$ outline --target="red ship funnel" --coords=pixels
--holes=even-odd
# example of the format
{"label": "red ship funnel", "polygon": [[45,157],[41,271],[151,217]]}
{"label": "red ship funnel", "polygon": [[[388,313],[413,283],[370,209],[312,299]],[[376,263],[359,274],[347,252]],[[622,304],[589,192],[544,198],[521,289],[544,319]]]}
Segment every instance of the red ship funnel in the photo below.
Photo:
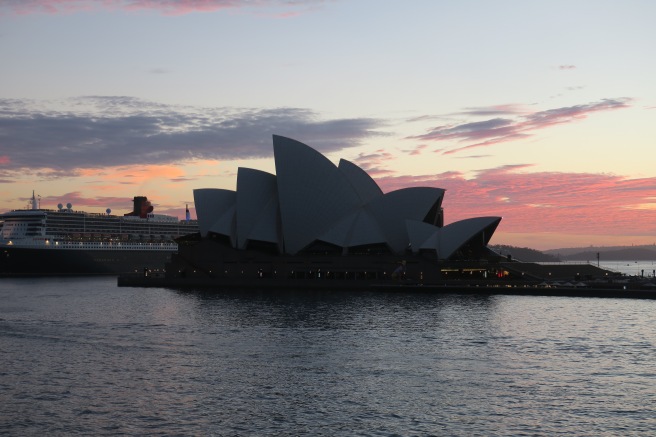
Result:
{"label": "red ship funnel", "polygon": [[152,212],[154,208],[148,200],[146,196],[135,196],[133,200],[134,204],[132,212],[124,214],[124,216],[137,216],[142,218],[146,218],[148,214]]}

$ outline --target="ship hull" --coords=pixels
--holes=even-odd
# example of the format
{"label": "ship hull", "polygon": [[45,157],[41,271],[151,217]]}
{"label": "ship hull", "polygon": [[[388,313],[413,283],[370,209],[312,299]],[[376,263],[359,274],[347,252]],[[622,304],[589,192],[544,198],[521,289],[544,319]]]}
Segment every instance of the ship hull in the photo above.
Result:
{"label": "ship hull", "polygon": [[0,276],[53,276],[102,275],[116,275],[123,273],[150,270],[162,270],[171,257],[172,251],[132,250],[125,250],[59,249],[17,248],[2,247],[0,251]]}

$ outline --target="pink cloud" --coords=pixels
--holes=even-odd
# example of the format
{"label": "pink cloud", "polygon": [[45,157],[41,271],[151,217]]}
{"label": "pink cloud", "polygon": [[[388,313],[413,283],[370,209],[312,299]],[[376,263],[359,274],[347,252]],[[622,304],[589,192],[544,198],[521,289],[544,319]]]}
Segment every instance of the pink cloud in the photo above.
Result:
{"label": "pink cloud", "polygon": [[[279,7],[294,8],[311,6],[322,2],[322,0],[290,1],[280,0],[258,0],[254,2],[246,0],[19,0],[0,6],[0,10],[4,9],[17,14],[47,13],[51,14],[70,13],[99,9],[134,11],[149,10],[156,11],[166,15],[182,15],[197,12],[214,12],[226,9],[234,9],[256,7]],[[284,11],[275,16],[282,18],[298,15],[298,11]]]}
{"label": "pink cloud", "polygon": [[352,161],[366,171],[369,175],[373,177],[389,175],[393,173],[392,171],[383,169],[384,163],[394,160],[394,155],[381,149],[372,153],[366,154],[361,153],[354,159]]}
{"label": "pink cloud", "polygon": [[7,10],[16,14],[23,15],[35,13],[47,13],[51,14],[64,13],[69,13],[81,11],[85,11],[93,9],[94,4],[99,4],[99,2],[92,2],[81,0],[25,0],[21,1],[16,1],[0,6],[0,10]]}
{"label": "pink cloud", "polygon": [[527,134],[522,134],[518,133],[499,137],[477,143],[472,144],[462,147],[443,151],[443,155],[454,154],[465,150],[477,148],[482,147],[491,146],[497,144],[523,139],[530,137],[531,136]]}
{"label": "pink cloud", "polygon": [[628,108],[631,99],[625,98],[619,99],[605,99],[598,102],[529,113],[524,113],[514,118],[495,118],[482,121],[448,125],[440,125],[423,134],[409,137],[409,139],[416,139],[424,141],[446,141],[469,142],[473,143],[444,151],[443,154],[451,154],[474,148],[489,146],[519,139],[524,139],[533,135],[535,131],[557,125],[571,123],[586,118],[591,113]]}
{"label": "pink cloud", "polygon": [[11,161],[10,160],[9,156],[4,155],[0,155],[0,164],[7,164]]}
{"label": "pink cloud", "polygon": [[477,216],[496,215],[504,217],[499,229],[507,232],[536,234],[553,233],[576,235],[597,235],[601,238],[608,236],[637,235],[656,235],[656,178],[631,179],[621,176],[600,174],[544,172],[532,173],[524,172],[529,166],[504,166],[479,172],[474,179],[465,179],[463,175],[456,172],[435,175],[387,177],[377,178],[378,183],[386,191],[411,186],[430,186],[447,189],[444,201],[446,223]]}
{"label": "pink cloud", "polygon": [[423,145],[419,145],[413,149],[406,151],[409,155],[414,156],[422,154],[423,150],[427,148],[429,146],[426,144],[421,144]]}

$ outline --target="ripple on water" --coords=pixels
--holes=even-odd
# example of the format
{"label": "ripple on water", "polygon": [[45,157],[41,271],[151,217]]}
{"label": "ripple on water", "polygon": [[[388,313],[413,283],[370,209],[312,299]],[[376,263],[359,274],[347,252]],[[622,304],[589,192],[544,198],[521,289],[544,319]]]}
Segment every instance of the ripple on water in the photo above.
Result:
{"label": "ripple on water", "polygon": [[656,373],[654,302],[567,298],[403,295],[379,293],[183,293],[170,290],[118,288],[110,278],[54,280],[2,280],[0,300],[0,432],[12,435],[62,434],[299,435],[649,435],[656,425],[650,411],[656,397],[653,379]]}

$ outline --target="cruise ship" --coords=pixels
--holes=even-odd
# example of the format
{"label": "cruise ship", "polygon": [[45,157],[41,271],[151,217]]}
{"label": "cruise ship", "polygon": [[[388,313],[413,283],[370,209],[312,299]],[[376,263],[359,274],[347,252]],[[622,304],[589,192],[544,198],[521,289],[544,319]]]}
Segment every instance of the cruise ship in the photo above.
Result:
{"label": "cruise ship", "polygon": [[114,275],[119,273],[161,271],[178,247],[177,238],[199,232],[197,220],[190,220],[188,206],[184,221],[172,216],[153,213],[153,206],[146,196],[134,196],[133,211],[123,215],[112,215],[110,208],[104,213],[76,212],[70,203],[65,206],[59,204],[57,210],[41,209],[34,192],[27,208],[0,214],[0,276],[83,275]]}

